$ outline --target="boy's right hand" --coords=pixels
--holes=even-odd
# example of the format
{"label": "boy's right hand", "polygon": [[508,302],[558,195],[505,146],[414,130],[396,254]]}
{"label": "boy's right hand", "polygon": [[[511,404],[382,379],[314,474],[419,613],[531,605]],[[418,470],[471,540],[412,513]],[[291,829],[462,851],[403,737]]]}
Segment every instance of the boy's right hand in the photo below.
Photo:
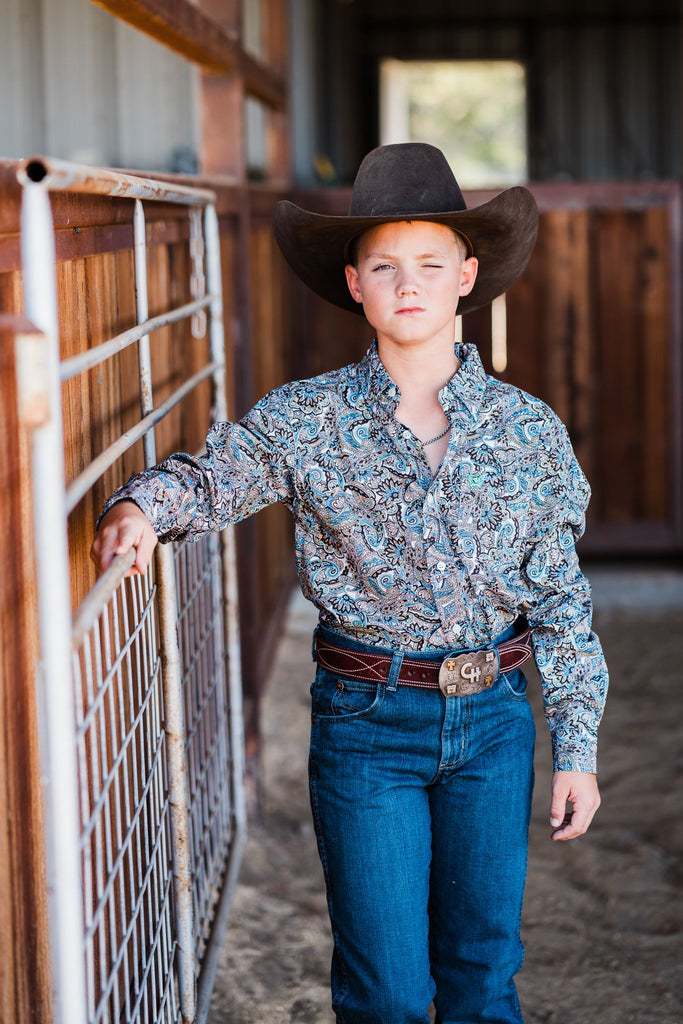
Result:
{"label": "boy's right hand", "polygon": [[91,548],[90,555],[100,573],[108,568],[115,556],[126,553],[131,547],[136,547],[136,557],[133,565],[126,575],[144,574],[148,566],[157,542],[157,537],[148,519],[137,505],[131,501],[125,500],[117,503],[103,516]]}

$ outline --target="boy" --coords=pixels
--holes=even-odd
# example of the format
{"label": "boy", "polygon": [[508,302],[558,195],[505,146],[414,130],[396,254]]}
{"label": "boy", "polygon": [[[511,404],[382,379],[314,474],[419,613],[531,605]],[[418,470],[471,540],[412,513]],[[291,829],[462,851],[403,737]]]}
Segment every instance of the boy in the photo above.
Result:
{"label": "boy", "polygon": [[135,569],[144,572],[156,541],[200,535],[281,499],[296,518],[297,563],[303,591],[319,607],[310,755],[311,801],[334,939],[332,990],[336,1019],[347,1024],[413,1024],[425,1022],[433,999],[440,1024],[519,1024],[522,1019],[513,979],[523,960],[519,933],[532,785],[533,723],[519,666],[533,650],[541,676],[555,757],[550,816],[553,840],[567,840],[585,832],[599,803],[594,747],[608,679],[598,640],[591,631],[589,590],[574,555],[589,492],[562,425],[542,402],[485,375],[473,345],[454,346],[455,315],[486,303],[509,287],[523,270],[535,241],[537,212],[528,190],[516,187],[469,211],[441,151],[420,143],[377,148],[359,168],[348,217],[322,217],[281,202],[274,212],[276,239],[301,279],[330,301],[365,313],[377,337],[361,363],[282,388],[263,398],[239,424],[220,424],[210,431],[204,458],[177,455],[133,479],[109,500],[92,552],[101,569],[133,544],[137,549]]}

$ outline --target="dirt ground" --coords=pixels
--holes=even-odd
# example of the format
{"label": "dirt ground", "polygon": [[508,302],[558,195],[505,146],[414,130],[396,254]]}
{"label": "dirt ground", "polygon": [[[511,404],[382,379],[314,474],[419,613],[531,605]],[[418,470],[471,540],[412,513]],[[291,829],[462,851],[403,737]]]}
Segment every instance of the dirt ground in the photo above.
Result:
{"label": "dirt ground", "polygon": [[[589,834],[568,844],[550,843],[547,814],[550,768],[549,740],[540,709],[537,678],[530,685],[538,729],[535,797],[530,840],[530,858],[523,931],[527,951],[518,986],[527,1024],[683,1024],[683,796],[682,792],[683,648],[683,573],[662,569],[588,567],[596,609],[595,624],[603,642],[611,677],[610,701],[601,732],[600,780],[603,804]],[[294,599],[263,709],[265,814],[262,823],[251,827],[209,1015],[210,1024],[332,1024],[328,985],[330,944],[323,885],[310,818],[306,774],[313,609],[300,598]]]}

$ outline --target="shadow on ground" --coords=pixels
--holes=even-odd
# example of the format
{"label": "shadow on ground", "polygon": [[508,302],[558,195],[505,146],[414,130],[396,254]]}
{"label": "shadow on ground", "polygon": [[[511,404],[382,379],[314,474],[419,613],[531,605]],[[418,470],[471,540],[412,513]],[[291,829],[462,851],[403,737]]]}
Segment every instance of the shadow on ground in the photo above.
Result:
{"label": "shadow on ground", "polygon": [[[546,823],[550,772],[549,742],[540,704],[537,677],[530,680],[537,723],[536,791],[531,829],[529,875],[523,927],[527,956],[518,984],[527,1024],[680,1024],[683,1020],[683,974],[681,970],[683,818],[681,814],[683,679],[683,574],[664,569],[587,566],[596,608],[595,624],[603,643],[611,675],[610,701],[601,732],[600,776],[603,804],[590,834],[569,844],[551,844]],[[330,944],[322,878],[310,819],[306,779],[309,685],[314,675],[309,643],[316,618],[312,606],[295,596],[264,706],[264,766],[265,810],[263,823],[251,827],[209,1016],[209,1024],[332,1024],[328,987]]]}

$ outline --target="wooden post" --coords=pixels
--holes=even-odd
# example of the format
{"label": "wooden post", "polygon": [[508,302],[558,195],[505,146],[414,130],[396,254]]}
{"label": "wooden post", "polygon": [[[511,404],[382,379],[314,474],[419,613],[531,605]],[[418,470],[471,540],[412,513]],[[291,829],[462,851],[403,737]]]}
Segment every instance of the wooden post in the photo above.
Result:
{"label": "wooden post", "polygon": [[[223,75],[214,75],[202,70],[200,87],[201,105],[200,158],[200,173],[208,176],[225,175],[240,183],[245,180],[244,121],[244,79],[240,68],[236,67],[233,71]],[[225,31],[238,41],[241,37],[241,6],[238,0],[199,0],[199,8]]]}
{"label": "wooden post", "polygon": [[37,606],[32,538],[31,494],[28,441],[18,418],[15,370],[15,333],[32,329],[19,317],[0,313],[0,478],[4,502],[4,528],[0,533],[0,612],[4,626],[0,658],[0,826],[0,936],[0,1020],[21,1024],[51,1020],[49,957],[43,827],[35,681],[37,657]]}
{"label": "wooden post", "polygon": [[[288,111],[286,105],[284,109],[272,108],[268,111],[266,148],[267,152],[267,170],[270,179],[289,184],[290,177],[290,136]],[[269,0],[267,15],[263,22],[265,31],[264,48],[268,65],[279,77],[285,79],[289,54],[289,27],[286,0]]]}

